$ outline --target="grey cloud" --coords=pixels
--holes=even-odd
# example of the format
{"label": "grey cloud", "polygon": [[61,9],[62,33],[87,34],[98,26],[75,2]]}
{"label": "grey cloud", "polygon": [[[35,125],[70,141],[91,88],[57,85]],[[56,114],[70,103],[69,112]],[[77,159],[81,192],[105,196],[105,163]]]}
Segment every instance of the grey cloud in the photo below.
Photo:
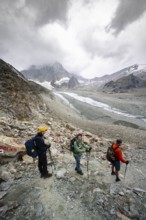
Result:
{"label": "grey cloud", "polygon": [[120,44],[115,43],[115,45],[113,39],[112,41],[108,40],[104,41],[97,40],[93,38],[92,31],[90,30],[86,35],[83,40],[82,38],[80,42],[85,50],[90,54],[91,58],[94,58],[95,56],[102,57],[104,59],[112,58],[116,60],[119,60],[124,59],[124,58],[128,51],[130,47],[130,45],[124,42],[123,41],[122,45]]}
{"label": "grey cloud", "polygon": [[29,7],[31,11],[31,9],[35,10],[36,14],[36,24],[40,26],[45,24],[49,22],[55,21],[56,20],[65,21],[67,17],[67,14],[69,2],[68,0],[26,0],[25,7]]}
{"label": "grey cloud", "polygon": [[107,30],[109,30],[114,29],[115,33],[116,34],[120,33],[122,30],[126,28],[126,26],[140,18],[145,12],[146,10],[146,0],[119,0],[119,4],[114,17],[113,18],[110,24],[107,28]]}
{"label": "grey cloud", "polygon": [[22,67],[37,62],[48,62],[53,59],[57,59],[60,55],[61,51],[56,41],[54,45],[53,39],[48,40],[47,46],[43,41],[43,40],[39,38],[38,33],[38,28],[46,24],[50,23],[54,21],[64,21],[67,14],[68,0],[14,0],[16,1],[8,0],[1,0],[0,7],[0,57],[4,59],[8,59],[8,61],[13,63],[17,60]]}

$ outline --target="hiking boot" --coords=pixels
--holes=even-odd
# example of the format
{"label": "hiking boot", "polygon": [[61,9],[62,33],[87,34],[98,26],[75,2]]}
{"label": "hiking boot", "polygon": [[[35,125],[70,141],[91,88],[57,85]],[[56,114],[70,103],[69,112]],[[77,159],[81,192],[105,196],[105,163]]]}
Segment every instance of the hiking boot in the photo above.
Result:
{"label": "hiking boot", "polygon": [[112,171],[111,174],[112,175],[116,175],[116,173]]}
{"label": "hiking boot", "polygon": [[116,183],[117,182],[121,181],[118,176],[116,179]]}
{"label": "hiking boot", "polygon": [[83,172],[81,171],[77,171],[78,174],[83,175]]}
{"label": "hiking boot", "polygon": [[77,171],[77,168],[75,168],[75,171]]}
{"label": "hiking boot", "polygon": [[41,173],[40,178],[43,178],[45,176],[42,174]]}
{"label": "hiking boot", "polygon": [[43,175],[44,180],[45,179],[51,177],[52,175],[53,174],[49,173],[45,175]]}

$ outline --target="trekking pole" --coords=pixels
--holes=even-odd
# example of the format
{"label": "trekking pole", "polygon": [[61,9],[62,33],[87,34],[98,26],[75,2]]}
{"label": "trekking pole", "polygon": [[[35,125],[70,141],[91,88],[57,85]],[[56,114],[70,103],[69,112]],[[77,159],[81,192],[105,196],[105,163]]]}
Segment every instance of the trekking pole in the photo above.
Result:
{"label": "trekking pole", "polygon": [[87,161],[87,176],[89,180],[89,160],[90,152],[88,152],[86,153]]}
{"label": "trekking pole", "polygon": [[52,162],[51,164],[52,168],[52,172],[53,172],[53,168],[52,164],[54,165],[54,170],[55,168],[55,164],[52,156],[51,151],[52,150],[48,149],[51,162]]}
{"label": "trekking pole", "polygon": [[128,164],[126,164],[124,176],[124,183],[125,181],[125,180],[127,169]]}

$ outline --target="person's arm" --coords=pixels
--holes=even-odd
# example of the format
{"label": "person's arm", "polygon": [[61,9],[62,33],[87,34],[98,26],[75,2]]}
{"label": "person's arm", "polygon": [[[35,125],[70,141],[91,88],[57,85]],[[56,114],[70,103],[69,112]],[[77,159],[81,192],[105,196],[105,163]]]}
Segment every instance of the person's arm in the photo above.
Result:
{"label": "person's arm", "polygon": [[87,150],[89,150],[91,148],[83,142],[82,141],[82,146]]}
{"label": "person's arm", "polygon": [[38,150],[46,151],[48,147],[45,143],[43,139],[44,138],[36,138],[35,141],[36,146]]}
{"label": "person's arm", "polygon": [[118,149],[118,157],[121,162],[126,163],[127,161],[123,158],[122,151],[121,149]]}
{"label": "person's arm", "polygon": [[76,141],[74,143],[74,152],[77,153],[83,153],[87,150],[83,149],[85,148],[81,149],[79,148]]}

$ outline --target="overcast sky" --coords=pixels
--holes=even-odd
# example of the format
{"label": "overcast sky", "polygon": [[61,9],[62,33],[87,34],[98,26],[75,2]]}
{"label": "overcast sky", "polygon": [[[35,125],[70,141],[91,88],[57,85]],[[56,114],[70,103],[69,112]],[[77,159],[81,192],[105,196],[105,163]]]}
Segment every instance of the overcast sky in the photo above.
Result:
{"label": "overcast sky", "polygon": [[146,63],[146,0],[0,0],[0,57],[14,66],[19,70],[25,69],[32,65],[42,65],[52,63],[56,61],[61,63],[68,71],[79,74],[88,78],[109,74],[127,66],[137,63]]}

